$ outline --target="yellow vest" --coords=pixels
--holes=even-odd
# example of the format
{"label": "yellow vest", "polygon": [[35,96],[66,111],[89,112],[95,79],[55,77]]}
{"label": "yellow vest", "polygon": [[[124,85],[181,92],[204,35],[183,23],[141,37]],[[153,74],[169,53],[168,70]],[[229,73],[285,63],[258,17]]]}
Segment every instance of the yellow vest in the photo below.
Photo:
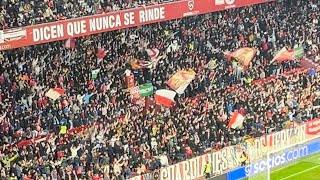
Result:
{"label": "yellow vest", "polygon": [[205,166],[205,173],[210,174],[211,172],[211,164],[209,163],[208,162]]}

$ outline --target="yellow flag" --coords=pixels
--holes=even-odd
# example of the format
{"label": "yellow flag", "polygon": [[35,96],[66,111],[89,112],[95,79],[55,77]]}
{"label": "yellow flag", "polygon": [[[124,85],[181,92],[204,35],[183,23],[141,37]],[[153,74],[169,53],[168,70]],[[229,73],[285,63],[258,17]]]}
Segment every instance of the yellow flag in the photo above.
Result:
{"label": "yellow flag", "polygon": [[60,127],[60,133],[58,133],[63,135],[67,133],[67,126],[63,125],[61,126]]}

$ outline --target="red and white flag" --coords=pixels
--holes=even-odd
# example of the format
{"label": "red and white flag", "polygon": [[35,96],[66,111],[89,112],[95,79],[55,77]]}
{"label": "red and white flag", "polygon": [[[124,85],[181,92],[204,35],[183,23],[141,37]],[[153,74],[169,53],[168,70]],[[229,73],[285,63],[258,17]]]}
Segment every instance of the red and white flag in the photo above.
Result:
{"label": "red and white flag", "polygon": [[58,99],[59,97],[65,93],[65,90],[60,88],[52,88],[44,95],[54,100]]}
{"label": "red and white flag", "polygon": [[159,50],[155,48],[151,49],[146,49],[146,51],[150,58],[152,60],[158,57],[159,53]]}
{"label": "red and white flag", "polygon": [[163,105],[167,107],[171,107],[174,102],[175,95],[177,94],[176,92],[171,90],[161,89],[162,90],[157,90],[155,94],[155,99],[156,103]]}
{"label": "red and white flag", "polygon": [[74,38],[70,38],[66,41],[65,46],[65,48],[71,49],[75,48],[75,39]]}
{"label": "red and white flag", "polygon": [[232,116],[229,122],[228,127],[231,128],[235,129],[237,128],[241,128],[243,125],[244,120],[244,116],[239,113],[240,112],[235,112]]}

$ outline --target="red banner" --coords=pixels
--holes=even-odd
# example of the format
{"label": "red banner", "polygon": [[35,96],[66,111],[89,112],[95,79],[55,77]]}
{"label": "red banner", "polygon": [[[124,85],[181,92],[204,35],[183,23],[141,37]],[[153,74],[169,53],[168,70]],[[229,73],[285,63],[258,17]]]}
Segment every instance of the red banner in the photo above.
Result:
{"label": "red banner", "polygon": [[318,135],[316,134],[320,133],[320,118],[316,118],[312,120],[307,122],[306,125],[306,133],[310,135]]}
{"label": "red banner", "polygon": [[0,31],[0,51],[26,46],[67,39],[73,37],[77,37],[99,33],[125,28],[148,24],[157,22],[164,21],[191,16],[233,8],[274,1],[275,0],[183,0],[175,2],[132,9],[96,15],[48,23]]}

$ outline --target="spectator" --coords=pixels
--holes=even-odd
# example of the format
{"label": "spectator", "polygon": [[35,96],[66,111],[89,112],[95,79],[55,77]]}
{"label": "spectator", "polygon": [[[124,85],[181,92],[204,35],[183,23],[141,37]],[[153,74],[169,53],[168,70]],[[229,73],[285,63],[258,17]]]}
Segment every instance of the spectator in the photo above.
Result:
{"label": "spectator", "polygon": [[[276,2],[171,21],[130,29],[115,31],[76,39],[76,50],[65,49],[62,42],[55,42],[4,52],[0,67],[1,99],[0,135],[2,146],[6,146],[1,157],[2,165],[10,169],[1,171],[2,177],[19,176],[17,165],[21,168],[25,179],[36,177],[58,179],[72,179],[76,176],[83,179],[100,178],[126,178],[131,175],[142,174],[150,170],[200,154],[213,147],[219,149],[238,142],[246,135],[257,137],[274,130],[278,131],[285,128],[284,121],[307,121],[309,117],[320,118],[319,104],[320,80],[319,76],[298,71],[301,66],[299,61],[293,60],[279,64],[270,63],[277,49],[284,47],[303,46],[306,52],[311,52],[310,38],[319,44],[319,30],[313,31],[318,27],[311,24],[315,22],[310,16],[319,17],[319,11],[315,11],[320,5],[316,2],[311,6],[305,1],[285,1],[281,3]],[[145,106],[131,103],[131,96],[123,91],[125,87],[121,75],[133,74],[137,85],[151,82],[158,89],[166,88],[166,82],[175,71],[191,68],[196,71],[197,75],[185,92],[176,99],[177,105],[169,110],[153,104],[144,109]],[[231,51],[245,46],[254,47],[258,50],[256,57],[246,71],[237,64],[227,60],[222,52]],[[155,48],[159,50],[159,60],[154,68],[139,70],[130,69],[129,63],[133,58],[149,60],[145,48]],[[237,111],[246,117],[243,129],[232,130],[227,127],[229,116]],[[62,88],[66,90],[65,94],[54,102],[44,95],[49,88]],[[100,47],[106,50],[106,55],[101,61],[97,61],[97,52]],[[42,17],[47,7],[42,3],[38,3],[40,12],[33,12]],[[216,66],[213,73],[205,65],[211,60],[215,60]],[[64,5],[68,11],[80,7],[75,3],[70,2]],[[91,71],[97,68],[101,69],[96,79],[89,78]],[[15,16],[16,6],[8,5],[10,16]],[[131,34],[138,38],[130,39]],[[10,22],[14,26],[20,23]],[[24,145],[18,142],[29,142]],[[65,11],[61,8],[55,11]],[[47,15],[52,15],[49,9]],[[264,80],[260,78],[267,78],[272,80]],[[50,17],[43,20],[49,21]]]}

